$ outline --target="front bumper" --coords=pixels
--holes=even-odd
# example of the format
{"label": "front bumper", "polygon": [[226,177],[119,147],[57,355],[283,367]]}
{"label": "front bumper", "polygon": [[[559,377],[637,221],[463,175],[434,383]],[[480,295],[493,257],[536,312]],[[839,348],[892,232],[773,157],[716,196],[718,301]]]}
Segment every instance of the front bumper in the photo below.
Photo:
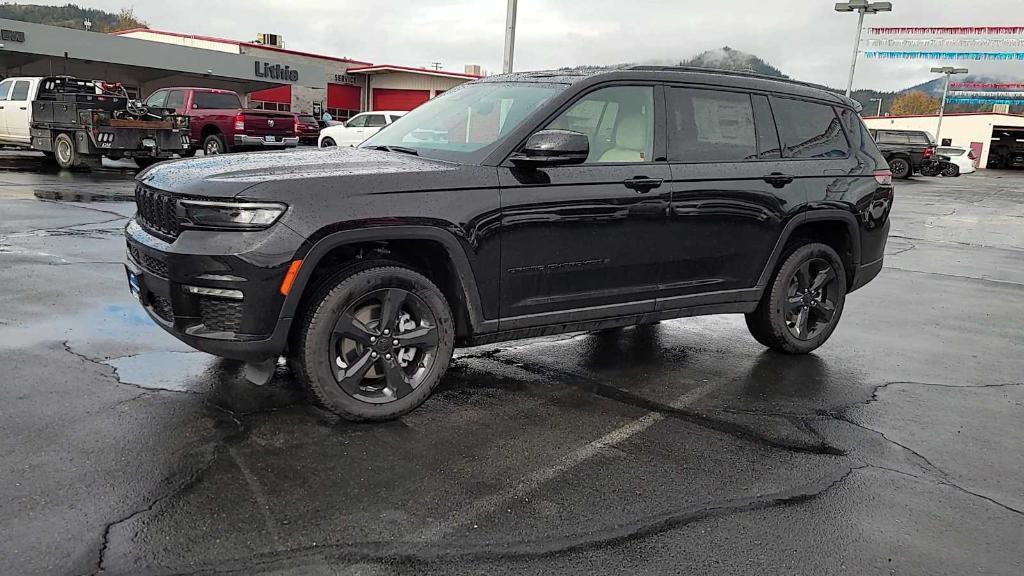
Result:
{"label": "front bumper", "polygon": [[[287,227],[278,225],[262,232],[222,232],[186,231],[171,243],[154,236],[133,219],[125,228],[127,247],[125,270],[137,278],[140,302],[153,320],[172,335],[198,350],[223,357],[246,361],[258,361],[281,355],[286,347],[292,319],[279,317],[285,299],[278,290],[292,256],[302,240]],[[238,298],[210,295],[208,289],[227,290]]]}
{"label": "front bumper", "polygon": [[274,137],[274,140],[267,140],[266,137],[246,135],[240,135],[236,134],[234,137],[234,146],[241,146],[281,147],[296,147],[299,143],[299,137]]}

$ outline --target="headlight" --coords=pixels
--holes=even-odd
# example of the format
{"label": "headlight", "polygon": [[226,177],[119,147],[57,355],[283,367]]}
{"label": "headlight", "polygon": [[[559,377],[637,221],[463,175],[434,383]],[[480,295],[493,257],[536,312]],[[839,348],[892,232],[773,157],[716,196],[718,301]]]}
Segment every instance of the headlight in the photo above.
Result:
{"label": "headlight", "polygon": [[263,229],[272,225],[287,209],[287,205],[276,203],[242,203],[187,200],[182,200],[180,204],[189,223],[197,227],[248,230]]}

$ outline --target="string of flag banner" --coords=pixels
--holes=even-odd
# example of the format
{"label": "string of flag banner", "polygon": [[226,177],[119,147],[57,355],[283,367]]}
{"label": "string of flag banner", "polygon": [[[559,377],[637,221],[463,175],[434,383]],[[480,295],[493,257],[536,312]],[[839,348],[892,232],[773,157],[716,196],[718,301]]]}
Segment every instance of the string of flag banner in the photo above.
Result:
{"label": "string of flag banner", "polygon": [[982,99],[989,98],[1020,99],[1024,99],[1024,92],[1008,92],[980,91],[951,91],[950,96],[962,98],[969,98]]}
{"label": "string of flag banner", "polygon": [[980,27],[868,27],[868,33],[872,35],[972,35],[995,34],[1011,35],[1024,34],[1024,26],[982,26]]}
{"label": "string of flag banner", "polygon": [[980,47],[998,46],[1015,47],[1024,47],[1024,38],[986,37],[988,38],[953,38],[949,39],[941,38],[869,38],[864,41],[868,46],[882,48],[909,48],[922,47],[929,48],[937,46]]}
{"label": "string of flag banner", "polygon": [[950,89],[983,90],[998,89],[1013,90],[1024,90],[1024,83],[997,83],[975,82],[950,82]]}
{"label": "string of flag banner", "polygon": [[901,59],[954,60],[993,61],[1024,61],[1024,52],[963,52],[941,51],[865,51],[865,57],[872,59]]}
{"label": "string of flag banner", "polygon": [[946,104],[970,104],[975,105],[979,104],[984,105],[1008,105],[1013,106],[1024,105],[1024,99],[1000,99],[970,98],[947,97]]}

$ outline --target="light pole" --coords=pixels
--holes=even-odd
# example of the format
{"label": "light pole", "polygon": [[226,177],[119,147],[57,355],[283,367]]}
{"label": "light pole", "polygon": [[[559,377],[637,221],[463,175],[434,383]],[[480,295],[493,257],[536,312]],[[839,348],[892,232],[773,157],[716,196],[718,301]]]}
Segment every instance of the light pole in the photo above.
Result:
{"label": "light pole", "polygon": [[513,69],[513,64],[517,10],[517,0],[508,0],[507,7],[505,37],[503,67],[503,73],[511,73]]}
{"label": "light pole", "polygon": [[931,73],[940,73],[945,75],[945,79],[943,93],[939,113],[938,123],[935,137],[936,139],[936,145],[941,145],[941,141],[940,137],[944,111],[951,75],[956,74],[964,74],[968,73],[968,69],[951,67],[935,67],[931,68]]}
{"label": "light pole", "polygon": [[850,0],[852,1],[836,3],[834,9],[838,12],[858,12],[858,22],[854,41],[847,88],[846,96],[850,98],[856,64],[859,52],[864,16],[866,14],[875,14],[881,12],[888,12],[892,10],[892,6],[891,2],[870,2],[867,0]]}
{"label": "light pole", "polygon": [[881,116],[881,111],[883,100],[882,98],[871,98],[870,97],[869,102],[878,102],[878,105],[877,112],[876,116],[879,117]]}

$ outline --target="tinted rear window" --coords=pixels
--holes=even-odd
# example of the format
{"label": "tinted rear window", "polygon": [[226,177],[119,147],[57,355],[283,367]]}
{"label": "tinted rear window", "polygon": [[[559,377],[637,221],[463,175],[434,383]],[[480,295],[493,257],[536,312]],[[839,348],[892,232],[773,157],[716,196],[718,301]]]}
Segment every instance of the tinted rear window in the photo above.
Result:
{"label": "tinted rear window", "polygon": [[841,109],[840,114],[845,129],[850,140],[852,148],[870,157],[874,158],[879,166],[884,165],[885,161],[875,142],[860,116],[851,110],[847,109]]}
{"label": "tinted rear window", "polygon": [[785,98],[773,98],[772,107],[778,127],[783,149],[783,156],[787,158],[843,158],[849,155],[850,147],[833,108],[827,105]]}
{"label": "tinted rear window", "polygon": [[757,147],[753,108],[749,94],[696,89],[671,88],[668,92],[669,121],[670,125],[669,160],[683,162],[734,162],[757,158]]}
{"label": "tinted rear window", "polygon": [[909,144],[909,139],[906,133],[879,131],[877,139],[878,143],[885,144],[905,144],[903,145]]}
{"label": "tinted rear window", "polygon": [[297,120],[301,123],[308,124],[317,124],[316,118],[311,115],[299,115]]}
{"label": "tinted rear window", "polygon": [[241,107],[240,100],[236,94],[223,92],[219,93],[209,92],[196,92],[193,97],[193,107],[201,109],[236,109]]}
{"label": "tinted rear window", "polygon": [[919,132],[912,132],[908,134],[909,140],[911,144],[929,145],[931,144],[931,140],[928,136],[923,133]]}

